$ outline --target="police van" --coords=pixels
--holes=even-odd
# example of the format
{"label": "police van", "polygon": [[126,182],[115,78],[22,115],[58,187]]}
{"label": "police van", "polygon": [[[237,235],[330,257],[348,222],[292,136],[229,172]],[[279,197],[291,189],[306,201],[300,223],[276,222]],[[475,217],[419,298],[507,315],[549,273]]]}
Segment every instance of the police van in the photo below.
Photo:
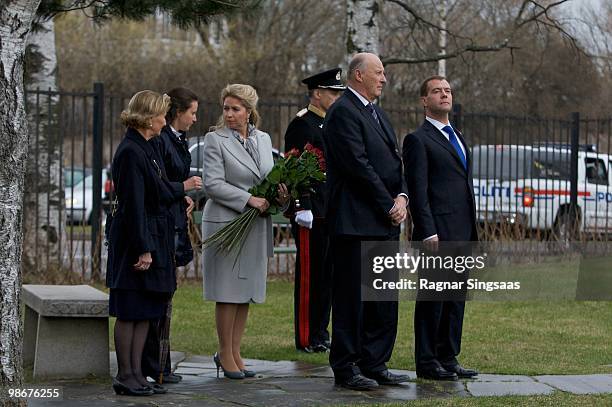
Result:
{"label": "police van", "polygon": [[[573,226],[570,214],[570,146],[544,144],[539,146],[513,145],[476,145],[473,149],[473,179],[477,216],[479,223],[520,225],[525,230],[546,232],[546,235],[559,239],[568,240],[567,235]],[[596,152],[594,146],[581,146],[578,152],[578,219],[575,225],[580,233],[612,233],[612,180],[610,175],[612,163],[612,156]]]}

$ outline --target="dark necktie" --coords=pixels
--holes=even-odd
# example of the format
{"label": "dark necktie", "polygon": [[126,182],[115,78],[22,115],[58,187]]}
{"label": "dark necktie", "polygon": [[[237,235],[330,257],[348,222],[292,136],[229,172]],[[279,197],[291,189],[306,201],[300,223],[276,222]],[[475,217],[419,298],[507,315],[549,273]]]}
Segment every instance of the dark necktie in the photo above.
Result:
{"label": "dark necktie", "polygon": [[375,120],[380,126],[380,121],[374,106],[371,102],[367,106],[368,109]]}
{"label": "dark necktie", "polygon": [[448,134],[449,138],[449,141],[456,151],[463,164],[465,170],[466,168],[467,171],[467,163],[466,158],[462,150],[457,137],[453,129],[449,124],[442,129]]}

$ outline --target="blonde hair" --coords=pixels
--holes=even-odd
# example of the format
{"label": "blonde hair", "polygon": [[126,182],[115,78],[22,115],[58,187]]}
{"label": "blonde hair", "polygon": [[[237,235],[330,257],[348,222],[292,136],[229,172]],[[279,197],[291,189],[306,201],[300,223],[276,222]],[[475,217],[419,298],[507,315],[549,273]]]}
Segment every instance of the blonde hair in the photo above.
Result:
{"label": "blonde hair", "polygon": [[[222,90],[220,99],[222,105],[227,97],[233,97],[239,99],[244,107],[250,112],[249,118],[248,122],[258,129],[260,122],[260,116],[257,110],[258,96],[256,91],[252,86],[244,84],[229,84]],[[223,115],[221,115],[217,122],[216,128],[226,127],[223,117]]]}
{"label": "blonde hair", "polygon": [[122,123],[127,127],[143,129],[149,127],[152,118],[161,114],[165,115],[170,108],[171,100],[169,96],[165,94],[162,95],[156,92],[149,90],[143,90],[133,95],[129,102],[126,110],[122,111],[120,118]]}

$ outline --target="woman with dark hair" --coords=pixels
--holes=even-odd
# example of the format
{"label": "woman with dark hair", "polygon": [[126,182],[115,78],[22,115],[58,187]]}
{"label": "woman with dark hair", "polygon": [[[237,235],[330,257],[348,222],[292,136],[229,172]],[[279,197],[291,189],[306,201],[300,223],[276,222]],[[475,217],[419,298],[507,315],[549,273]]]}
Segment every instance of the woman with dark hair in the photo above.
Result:
{"label": "woman with dark hair", "polygon": [[167,180],[158,154],[152,142],[166,124],[165,116],[170,106],[170,97],[146,90],[135,94],[121,115],[122,123],[127,126],[126,134],[116,150],[112,164],[112,177],[116,193],[116,201],[109,233],[109,244],[106,283],[110,289],[109,304],[109,314],[116,317],[114,336],[118,367],[118,374],[113,380],[113,388],[117,394],[144,396],[156,393],[163,393],[167,390],[158,385],[151,386],[142,374],[141,359],[150,321],[161,318],[166,309],[166,305],[176,287],[176,276],[173,264],[174,248],[174,221],[170,209],[173,202],[181,197],[176,194]]}
{"label": "woman with dark hair", "polygon": [[[155,141],[166,173],[175,194],[182,197],[173,203],[171,210],[175,220],[174,238],[175,258],[175,266],[179,267],[187,265],[193,258],[193,252],[188,232],[188,218],[194,206],[192,199],[185,194],[189,191],[202,188],[202,179],[198,176],[189,177],[191,158],[188,148],[186,133],[196,121],[196,113],[198,109],[198,96],[190,90],[185,88],[174,88],[166,94],[170,97],[170,108],[165,117],[166,124],[161,131],[160,136]],[[159,383],[159,375],[163,372],[162,383],[177,383],[183,378],[171,372],[170,348],[168,348],[163,369],[159,365],[160,332],[163,320],[151,321],[142,363],[143,374],[152,378]]]}

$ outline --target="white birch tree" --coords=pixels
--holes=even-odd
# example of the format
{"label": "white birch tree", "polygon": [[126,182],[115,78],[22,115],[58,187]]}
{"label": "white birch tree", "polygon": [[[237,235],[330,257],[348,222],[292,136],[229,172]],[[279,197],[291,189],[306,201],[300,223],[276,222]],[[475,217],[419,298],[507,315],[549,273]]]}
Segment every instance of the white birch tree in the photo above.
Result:
{"label": "white birch tree", "polygon": [[[35,94],[29,94],[28,99],[29,148],[31,153],[27,162],[26,181],[27,186],[24,196],[24,236],[23,265],[30,271],[37,274],[51,269],[61,271],[63,255],[59,253],[62,241],[66,247],[65,227],[66,221],[64,200],[61,179],[62,166],[60,154],[60,145],[61,141],[59,132],[53,130],[57,125],[57,110],[59,99],[57,95],[45,95],[37,98]],[[57,60],[54,23],[53,18],[43,18],[37,22],[28,39],[28,52],[36,56],[37,66],[27,80],[28,89],[37,89],[53,92],[57,92]]]}
{"label": "white birch tree", "polygon": [[22,364],[22,327],[20,314],[22,218],[23,214],[22,206],[24,185],[24,178],[28,146],[27,140],[28,134],[24,102],[23,63],[27,39],[40,0],[3,0],[0,9],[0,91],[0,404],[9,406],[23,404],[15,399],[4,399],[7,387],[19,387],[23,381]]}
{"label": "white birch tree", "polygon": [[375,54],[379,54],[379,26],[378,17],[380,9],[378,0],[347,0],[347,61],[354,54],[360,52],[370,52]]}

